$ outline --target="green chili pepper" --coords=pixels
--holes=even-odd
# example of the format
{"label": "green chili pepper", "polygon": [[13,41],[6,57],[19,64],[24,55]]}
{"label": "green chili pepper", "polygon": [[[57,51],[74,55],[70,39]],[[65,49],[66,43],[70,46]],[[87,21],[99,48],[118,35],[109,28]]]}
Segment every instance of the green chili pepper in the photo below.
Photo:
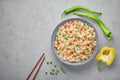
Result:
{"label": "green chili pepper", "polygon": [[104,33],[108,38],[108,40],[112,40],[113,38],[111,31],[107,28],[103,22],[97,17],[90,14],[78,12],[74,12],[72,13],[79,16],[83,16],[91,19],[95,21],[96,23],[97,21],[97,23],[100,27]]}
{"label": "green chili pepper", "polygon": [[105,63],[103,62],[102,61],[98,67],[98,71],[99,69],[100,71]]}
{"label": "green chili pepper", "polygon": [[62,16],[66,14],[68,14],[74,11],[81,9],[91,13],[101,15],[102,13],[101,12],[97,12],[88,8],[81,6],[74,6],[72,7],[71,7],[65,10],[64,11],[62,14]]}

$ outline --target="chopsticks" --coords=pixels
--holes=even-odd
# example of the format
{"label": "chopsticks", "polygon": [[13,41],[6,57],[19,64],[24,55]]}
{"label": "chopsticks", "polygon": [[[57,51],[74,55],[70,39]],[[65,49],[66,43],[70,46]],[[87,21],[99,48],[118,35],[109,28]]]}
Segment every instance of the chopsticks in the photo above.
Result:
{"label": "chopsticks", "polygon": [[[32,75],[35,69],[37,68],[37,66],[38,66],[38,68],[32,80],[35,80],[36,77],[45,59],[45,53],[42,54],[42,56],[39,58],[38,62],[35,65],[27,77],[26,80],[29,80],[30,77],[31,77],[32,74]],[[40,64],[40,65],[39,65]],[[39,66],[38,66],[39,65]]]}

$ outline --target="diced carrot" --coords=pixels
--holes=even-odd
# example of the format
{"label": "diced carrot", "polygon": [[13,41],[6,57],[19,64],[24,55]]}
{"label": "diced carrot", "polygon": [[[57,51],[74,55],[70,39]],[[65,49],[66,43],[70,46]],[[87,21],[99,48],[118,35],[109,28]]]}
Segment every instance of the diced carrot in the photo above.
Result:
{"label": "diced carrot", "polygon": [[82,55],[80,55],[79,58],[82,59]]}
{"label": "diced carrot", "polygon": [[68,51],[65,52],[66,56],[70,56]]}
{"label": "diced carrot", "polygon": [[70,21],[70,24],[73,25],[75,24],[74,21]]}
{"label": "diced carrot", "polygon": [[84,49],[82,52],[82,54],[85,54],[86,53]]}
{"label": "diced carrot", "polygon": [[87,31],[91,33],[93,31],[89,30]]}
{"label": "diced carrot", "polygon": [[72,33],[72,31],[69,31],[69,33]]}
{"label": "diced carrot", "polygon": [[91,34],[89,33],[85,34],[88,36]]}
{"label": "diced carrot", "polygon": [[71,50],[70,55],[73,55],[75,53],[72,51]]}
{"label": "diced carrot", "polygon": [[57,41],[57,45],[60,45],[61,44],[60,41]]}
{"label": "diced carrot", "polygon": [[81,40],[84,42],[84,39]]}
{"label": "diced carrot", "polygon": [[93,54],[93,51],[91,51],[90,54]]}
{"label": "diced carrot", "polygon": [[83,31],[83,28],[80,28],[80,31]]}
{"label": "diced carrot", "polygon": [[77,42],[77,39],[74,39],[74,42]]}
{"label": "diced carrot", "polygon": [[69,27],[68,26],[67,24],[64,24],[64,27],[65,29]]}
{"label": "diced carrot", "polygon": [[87,60],[89,57],[89,55],[86,55]]}
{"label": "diced carrot", "polygon": [[92,44],[91,49],[94,50],[94,45],[93,46]]}
{"label": "diced carrot", "polygon": [[79,21],[78,26],[82,26],[82,25]]}
{"label": "diced carrot", "polygon": [[73,21],[69,21],[69,24],[73,24]]}
{"label": "diced carrot", "polygon": [[90,40],[90,38],[87,39]]}
{"label": "diced carrot", "polygon": [[90,44],[87,44],[87,46],[90,46]]}
{"label": "diced carrot", "polygon": [[73,25],[75,25],[74,21],[72,24]]}
{"label": "diced carrot", "polygon": [[71,56],[74,57],[76,57],[76,55]]}
{"label": "diced carrot", "polygon": [[68,50],[68,46],[66,46],[65,49]]}

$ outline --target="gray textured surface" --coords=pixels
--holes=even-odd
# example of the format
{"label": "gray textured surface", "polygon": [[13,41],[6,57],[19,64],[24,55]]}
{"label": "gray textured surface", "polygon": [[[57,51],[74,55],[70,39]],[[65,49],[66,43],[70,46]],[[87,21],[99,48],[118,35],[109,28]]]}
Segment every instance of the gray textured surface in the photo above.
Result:
{"label": "gray textured surface", "polygon": [[[46,66],[46,64],[43,65],[38,75],[36,80],[120,80],[120,55],[119,51],[120,47],[120,39],[119,35],[120,29],[120,8],[119,10],[120,4],[120,0],[0,0],[0,80],[24,80],[37,60],[38,60],[39,56],[44,52],[46,53],[46,61],[49,60],[53,60],[53,62],[59,66],[64,66],[62,67],[66,70],[66,74],[62,74],[61,72],[56,76],[47,75],[47,77],[44,73],[45,71],[49,71],[52,67],[50,66]],[[73,67],[62,64],[59,60],[56,59],[52,52],[50,42],[52,32],[57,24],[63,20],[69,18],[76,17],[78,17],[71,14],[63,18],[64,19],[60,18],[61,12],[65,9],[74,5],[82,5],[88,7],[97,11],[102,11],[103,15],[99,17],[102,19],[112,32],[114,37],[114,40],[110,41],[108,41],[98,26],[92,20],[91,22],[95,25],[97,30],[99,34],[99,50],[102,46],[107,45],[112,46],[116,48],[117,54],[117,55],[114,62],[110,67],[104,66],[104,67],[103,71],[98,71],[97,69],[98,63],[95,58],[89,63],[86,65],[77,67]]]}

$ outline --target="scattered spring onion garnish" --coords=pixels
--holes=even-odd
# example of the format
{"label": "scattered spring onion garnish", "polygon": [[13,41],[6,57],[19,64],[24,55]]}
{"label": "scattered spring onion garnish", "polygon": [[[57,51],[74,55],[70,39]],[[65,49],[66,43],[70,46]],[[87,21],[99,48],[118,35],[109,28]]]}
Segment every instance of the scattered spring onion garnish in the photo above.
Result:
{"label": "scattered spring onion garnish", "polygon": [[50,75],[58,75],[58,74],[60,71],[64,73],[65,74],[66,73],[64,69],[61,67],[58,68],[56,64],[55,65],[52,61],[48,61],[47,63],[46,61],[46,64],[52,66],[53,68],[48,72],[46,70],[45,74],[48,75],[49,72]]}
{"label": "scattered spring onion garnish", "polygon": [[52,64],[52,61],[50,61],[50,64]]}
{"label": "scattered spring onion garnish", "polygon": [[52,72],[49,73],[52,75],[54,75],[54,73]]}
{"label": "scattered spring onion garnish", "polygon": [[45,72],[46,75],[49,73]]}
{"label": "scattered spring onion garnish", "polygon": [[56,67],[56,65],[53,66]]}
{"label": "scattered spring onion garnish", "polygon": [[61,67],[60,68],[63,73],[66,73],[64,69]]}
{"label": "scattered spring onion garnish", "polygon": [[49,62],[46,63],[49,64]]}

